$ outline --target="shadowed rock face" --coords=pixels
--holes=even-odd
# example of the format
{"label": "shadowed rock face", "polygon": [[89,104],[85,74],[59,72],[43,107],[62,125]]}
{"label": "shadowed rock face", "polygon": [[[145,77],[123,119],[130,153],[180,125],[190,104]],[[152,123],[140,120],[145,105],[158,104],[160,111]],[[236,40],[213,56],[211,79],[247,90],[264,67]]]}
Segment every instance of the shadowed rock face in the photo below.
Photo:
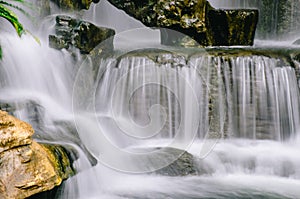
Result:
{"label": "shadowed rock face", "polygon": [[118,8],[123,10],[128,14],[139,20],[147,26],[165,28],[177,31],[184,34],[184,35],[174,33],[173,31],[163,30],[162,33],[162,44],[173,45],[184,45],[185,37],[189,36],[203,46],[236,45],[253,45],[256,26],[258,19],[258,10],[216,10],[205,0],[178,0],[174,1],[170,0],[147,0],[143,1],[135,0],[110,0],[108,1]]}
{"label": "shadowed rock face", "polygon": [[53,189],[56,186],[60,185],[63,180],[73,173],[67,154],[63,147],[43,144],[39,144],[32,140],[31,137],[34,132],[30,125],[15,118],[9,115],[5,111],[0,111],[0,164],[0,199],[8,199],[12,198],[17,199],[22,199],[37,193]]}
{"label": "shadowed rock face", "polygon": [[104,46],[105,50],[112,50],[113,46],[112,40],[114,35],[115,35],[115,31],[111,29],[102,27],[95,26],[94,24],[88,22],[75,19],[65,15],[61,15],[56,17],[56,25],[55,27],[56,35],[49,35],[49,43],[50,47],[57,49],[64,49],[62,48],[68,49],[72,47],[78,48],[82,54],[86,54],[93,50],[97,45],[104,41],[106,45]]}
{"label": "shadowed rock face", "polygon": [[50,0],[53,2],[59,6],[57,7],[59,7],[66,10],[79,10],[84,9],[88,10],[92,2],[97,3],[100,1],[98,0]]}

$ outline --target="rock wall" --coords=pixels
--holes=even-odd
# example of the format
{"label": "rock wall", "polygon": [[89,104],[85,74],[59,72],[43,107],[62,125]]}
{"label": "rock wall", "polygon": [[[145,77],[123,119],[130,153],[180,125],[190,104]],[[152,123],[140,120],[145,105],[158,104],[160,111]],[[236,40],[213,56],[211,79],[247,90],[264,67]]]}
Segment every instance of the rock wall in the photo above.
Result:
{"label": "rock wall", "polygon": [[[252,45],[254,39],[256,27],[258,20],[258,10],[217,10],[212,7],[208,1],[204,0],[179,0],[175,1],[169,0],[148,0],[144,1],[134,0],[110,0],[108,1],[118,8],[123,10],[131,16],[139,20],[147,26],[171,29],[188,36],[192,39],[196,40],[199,44],[204,46],[233,45]],[[173,31],[163,30],[162,35],[162,43],[170,45],[173,44],[177,44],[181,45],[184,38]]]}

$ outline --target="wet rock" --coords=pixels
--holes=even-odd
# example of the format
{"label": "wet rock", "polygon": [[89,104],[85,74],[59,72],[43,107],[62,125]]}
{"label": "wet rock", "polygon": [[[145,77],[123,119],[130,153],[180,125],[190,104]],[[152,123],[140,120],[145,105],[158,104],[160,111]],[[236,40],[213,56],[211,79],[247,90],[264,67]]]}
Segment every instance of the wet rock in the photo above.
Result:
{"label": "wet rock", "polygon": [[84,9],[88,10],[92,2],[97,3],[100,1],[98,0],[50,0],[53,2],[60,8],[64,10],[67,10],[72,11]]}
{"label": "wet rock", "polygon": [[30,125],[17,119],[3,111],[0,111],[0,160],[0,198],[6,199],[11,198],[18,199],[25,198],[37,193],[53,189],[56,186],[60,185],[62,181],[72,174],[74,173],[70,163],[68,155],[63,147],[59,146],[44,144],[39,144],[31,139],[34,132]]}
{"label": "wet rock", "polygon": [[[234,45],[253,45],[253,43],[256,27],[258,20],[258,10],[216,10],[205,0],[180,0],[176,1],[166,0],[148,0],[144,1],[114,0],[109,0],[113,5],[139,20],[147,26],[165,28],[161,30],[161,38],[162,44],[171,45],[176,45],[185,46],[190,43],[197,43],[203,46]],[[179,33],[173,32],[178,31]]]}
{"label": "wet rock", "polygon": [[39,127],[43,126],[43,120],[45,112],[44,107],[41,106],[38,101],[33,100],[29,99],[24,99],[20,100],[0,100],[0,110],[2,110],[7,112],[11,115],[15,117],[17,113],[19,113],[27,115],[27,120],[26,122],[30,123],[33,128],[37,131]]}
{"label": "wet rock", "polygon": [[258,20],[258,10],[216,10],[212,9],[208,11],[207,22],[208,20],[208,32],[207,36],[209,45],[221,46],[244,45],[253,45],[254,38],[255,34],[256,25]]}
{"label": "wet rock", "polygon": [[56,35],[49,35],[49,46],[56,49],[63,49],[63,48],[71,50],[72,47],[79,49],[81,53],[86,54],[91,52],[95,47],[101,43],[106,43],[102,47],[103,50],[109,51],[113,49],[113,36],[115,35],[115,31],[111,29],[102,27],[95,26],[94,24],[88,22],[75,19],[68,16],[61,15],[56,17],[56,24],[55,29]]}
{"label": "wet rock", "polygon": [[110,46],[105,46],[108,48],[112,49],[113,44],[112,43],[112,37],[115,33],[115,31],[114,30],[102,27],[98,27],[93,24],[89,23],[90,22],[81,21],[74,29],[74,46],[78,48],[84,53],[88,53],[100,43],[105,40],[110,38],[111,40]]}
{"label": "wet rock", "polygon": [[69,44],[68,40],[64,39],[65,38],[61,36],[49,35],[49,45],[52,49],[53,48],[60,50],[66,48],[64,49],[68,49],[69,48]]}
{"label": "wet rock", "polygon": [[198,174],[198,173],[194,159],[193,155],[185,151],[179,150],[181,149],[171,148],[167,148],[168,156],[178,156],[178,158],[173,162],[167,166],[163,168],[156,171],[154,172],[161,175],[172,176],[179,176],[194,175]]}
{"label": "wet rock", "polygon": [[298,39],[294,41],[293,44],[294,45],[300,45],[300,39]]}

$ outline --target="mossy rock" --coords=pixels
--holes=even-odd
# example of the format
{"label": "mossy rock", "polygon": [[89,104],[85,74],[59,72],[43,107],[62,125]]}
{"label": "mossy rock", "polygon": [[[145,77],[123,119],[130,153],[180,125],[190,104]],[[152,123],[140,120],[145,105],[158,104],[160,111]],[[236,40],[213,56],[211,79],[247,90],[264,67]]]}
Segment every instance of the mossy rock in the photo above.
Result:
{"label": "mossy rock", "polygon": [[204,46],[216,46],[223,45],[227,46],[234,45],[253,45],[254,37],[258,20],[258,10],[217,10],[212,7],[208,1],[204,0],[179,0],[175,1],[169,0],[149,0],[143,1],[113,0],[109,0],[110,3],[123,10],[128,14],[139,20],[147,26],[154,28],[161,28],[161,38],[162,44],[171,45],[188,46],[192,44]]}
{"label": "mossy rock", "polygon": [[64,15],[60,15],[56,17],[55,35],[49,35],[49,46],[56,49],[60,50],[64,48],[72,51],[72,48],[78,48],[82,54],[88,54],[98,45],[103,42],[105,45],[101,45],[104,51],[111,51],[113,48],[113,36],[115,35],[115,31],[112,29],[103,27],[99,27],[89,22],[73,18],[69,16]]}

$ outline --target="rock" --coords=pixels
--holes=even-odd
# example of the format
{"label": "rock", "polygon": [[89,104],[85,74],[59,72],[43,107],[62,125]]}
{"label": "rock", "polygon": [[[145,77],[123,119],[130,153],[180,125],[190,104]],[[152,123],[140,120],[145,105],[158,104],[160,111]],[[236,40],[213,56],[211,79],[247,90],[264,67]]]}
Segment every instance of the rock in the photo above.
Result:
{"label": "rock", "polygon": [[41,106],[37,101],[29,99],[24,99],[20,100],[0,100],[0,110],[7,111],[10,115],[15,116],[16,112],[23,111],[21,112],[27,115],[27,120],[26,122],[30,123],[33,128],[34,128],[36,133],[38,131],[40,127],[44,126],[44,116],[45,112],[44,107]]}
{"label": "rock", "polygon": [[245,45],[253,45],[254,38],[255,34],[256,25],[258,20],[258,10],[216,10],[212,9],[208,11],[207,22],[208,20],[208,32],[207,36],[209,45],[222,46]]}
{"label": "rock", "polygon": [[[90,22],[81,21],[74,29],[74,46],[78,48],[79,48],[82,53],[88,53],[100,43],[106,40],[107,39],[111,39],[112,41],[112,36],[116,35],[114,30],[102,27],[98,27],[93,24],[89,23]],[[111,40],[110,46],[106,46],[111,50],[113,45]]]}
{"label": "rock", "polygon": [[53,2],[60,8],[64,10],[67,10],[72,11],[84,9],[88,10],[92,2],[97,3],[100,1],[98,0],[50,0]]}
{"label": "rock", "polygon": [[6,112],[0,111],[0,153],[1,153],[7,150],[20,146],[29,145],[32,143],[31,136],[32,136],[34,132],[30,125],[19,120],[7,114]]}
{"label": "rock", "polygon": [[61,15],[56,17],[56,24],[55,29],[56,35],[49,35],[49,46],[56,49],[69,49],[72,47],[78,48],[81,53],[85,54],[89,53],[98,45],[102,42],[105,43],[103,50],[109,51],[113,49],[113,36],[115,35],[115,31],[111,29],[102,27],[95,26],[94,24],[88,22],[75,19],[68,16]]}
{"label": "rock", "polygon": [[293,42],[293,45],[300,45],[300,38],[296,40]]}
{"label": "rock", "polygon": [[0,198],[7,199],[13,198],[18,199],[26,198],[34,194],[52,189],[56,186],[60,185],[62,181],[70,176],[73,172],[67,153],[63,147],[54,145],[43,144],[39,144],[31,139],[34,132],[30,125],[15,118],[9,115],[5,111],[0,111],[0,138],[1,142],[0,157]]}
{"label": "rock", "polygon": [[[168,0],[152,0],[140,1],[136,0],[132,1],[126,0],[108,0],[118,8],[123,10],[130,15],[139,20],[147,26],[152,27],[166,28],[161,31],[162,44],[171,45],[178,45],[185,46],[186,43],[191,43],[187,40],[196,40],[201,46],[238,45],[253,45],[253,43],[256,27],[258,20],[258,10],[216,10],[205,0],[180,0],[176,1]],[[180,32],[179,34],[170,30],[174,30]],[[186,39],[187,35],[191,39]]]}
{"label": "rock", "polygon": [[171,148],[167,148],[167,155],[170,156],[178,156],[178,158],[173,162],[167,166],[163,168],[156,171],[154,172],[161,175],[172,176],[179,176],[194,175],[198,174],[198,173],[194,159],[193,155],[185,151],[179,150],[181,149]]}
{"label": "rock", "polygon": [[64,49],[68,49],[69,47],[69,41],[65,39],[65,38],[61,36],[49,35],[49,46],[52,48],[60,50],[66,48]]}

